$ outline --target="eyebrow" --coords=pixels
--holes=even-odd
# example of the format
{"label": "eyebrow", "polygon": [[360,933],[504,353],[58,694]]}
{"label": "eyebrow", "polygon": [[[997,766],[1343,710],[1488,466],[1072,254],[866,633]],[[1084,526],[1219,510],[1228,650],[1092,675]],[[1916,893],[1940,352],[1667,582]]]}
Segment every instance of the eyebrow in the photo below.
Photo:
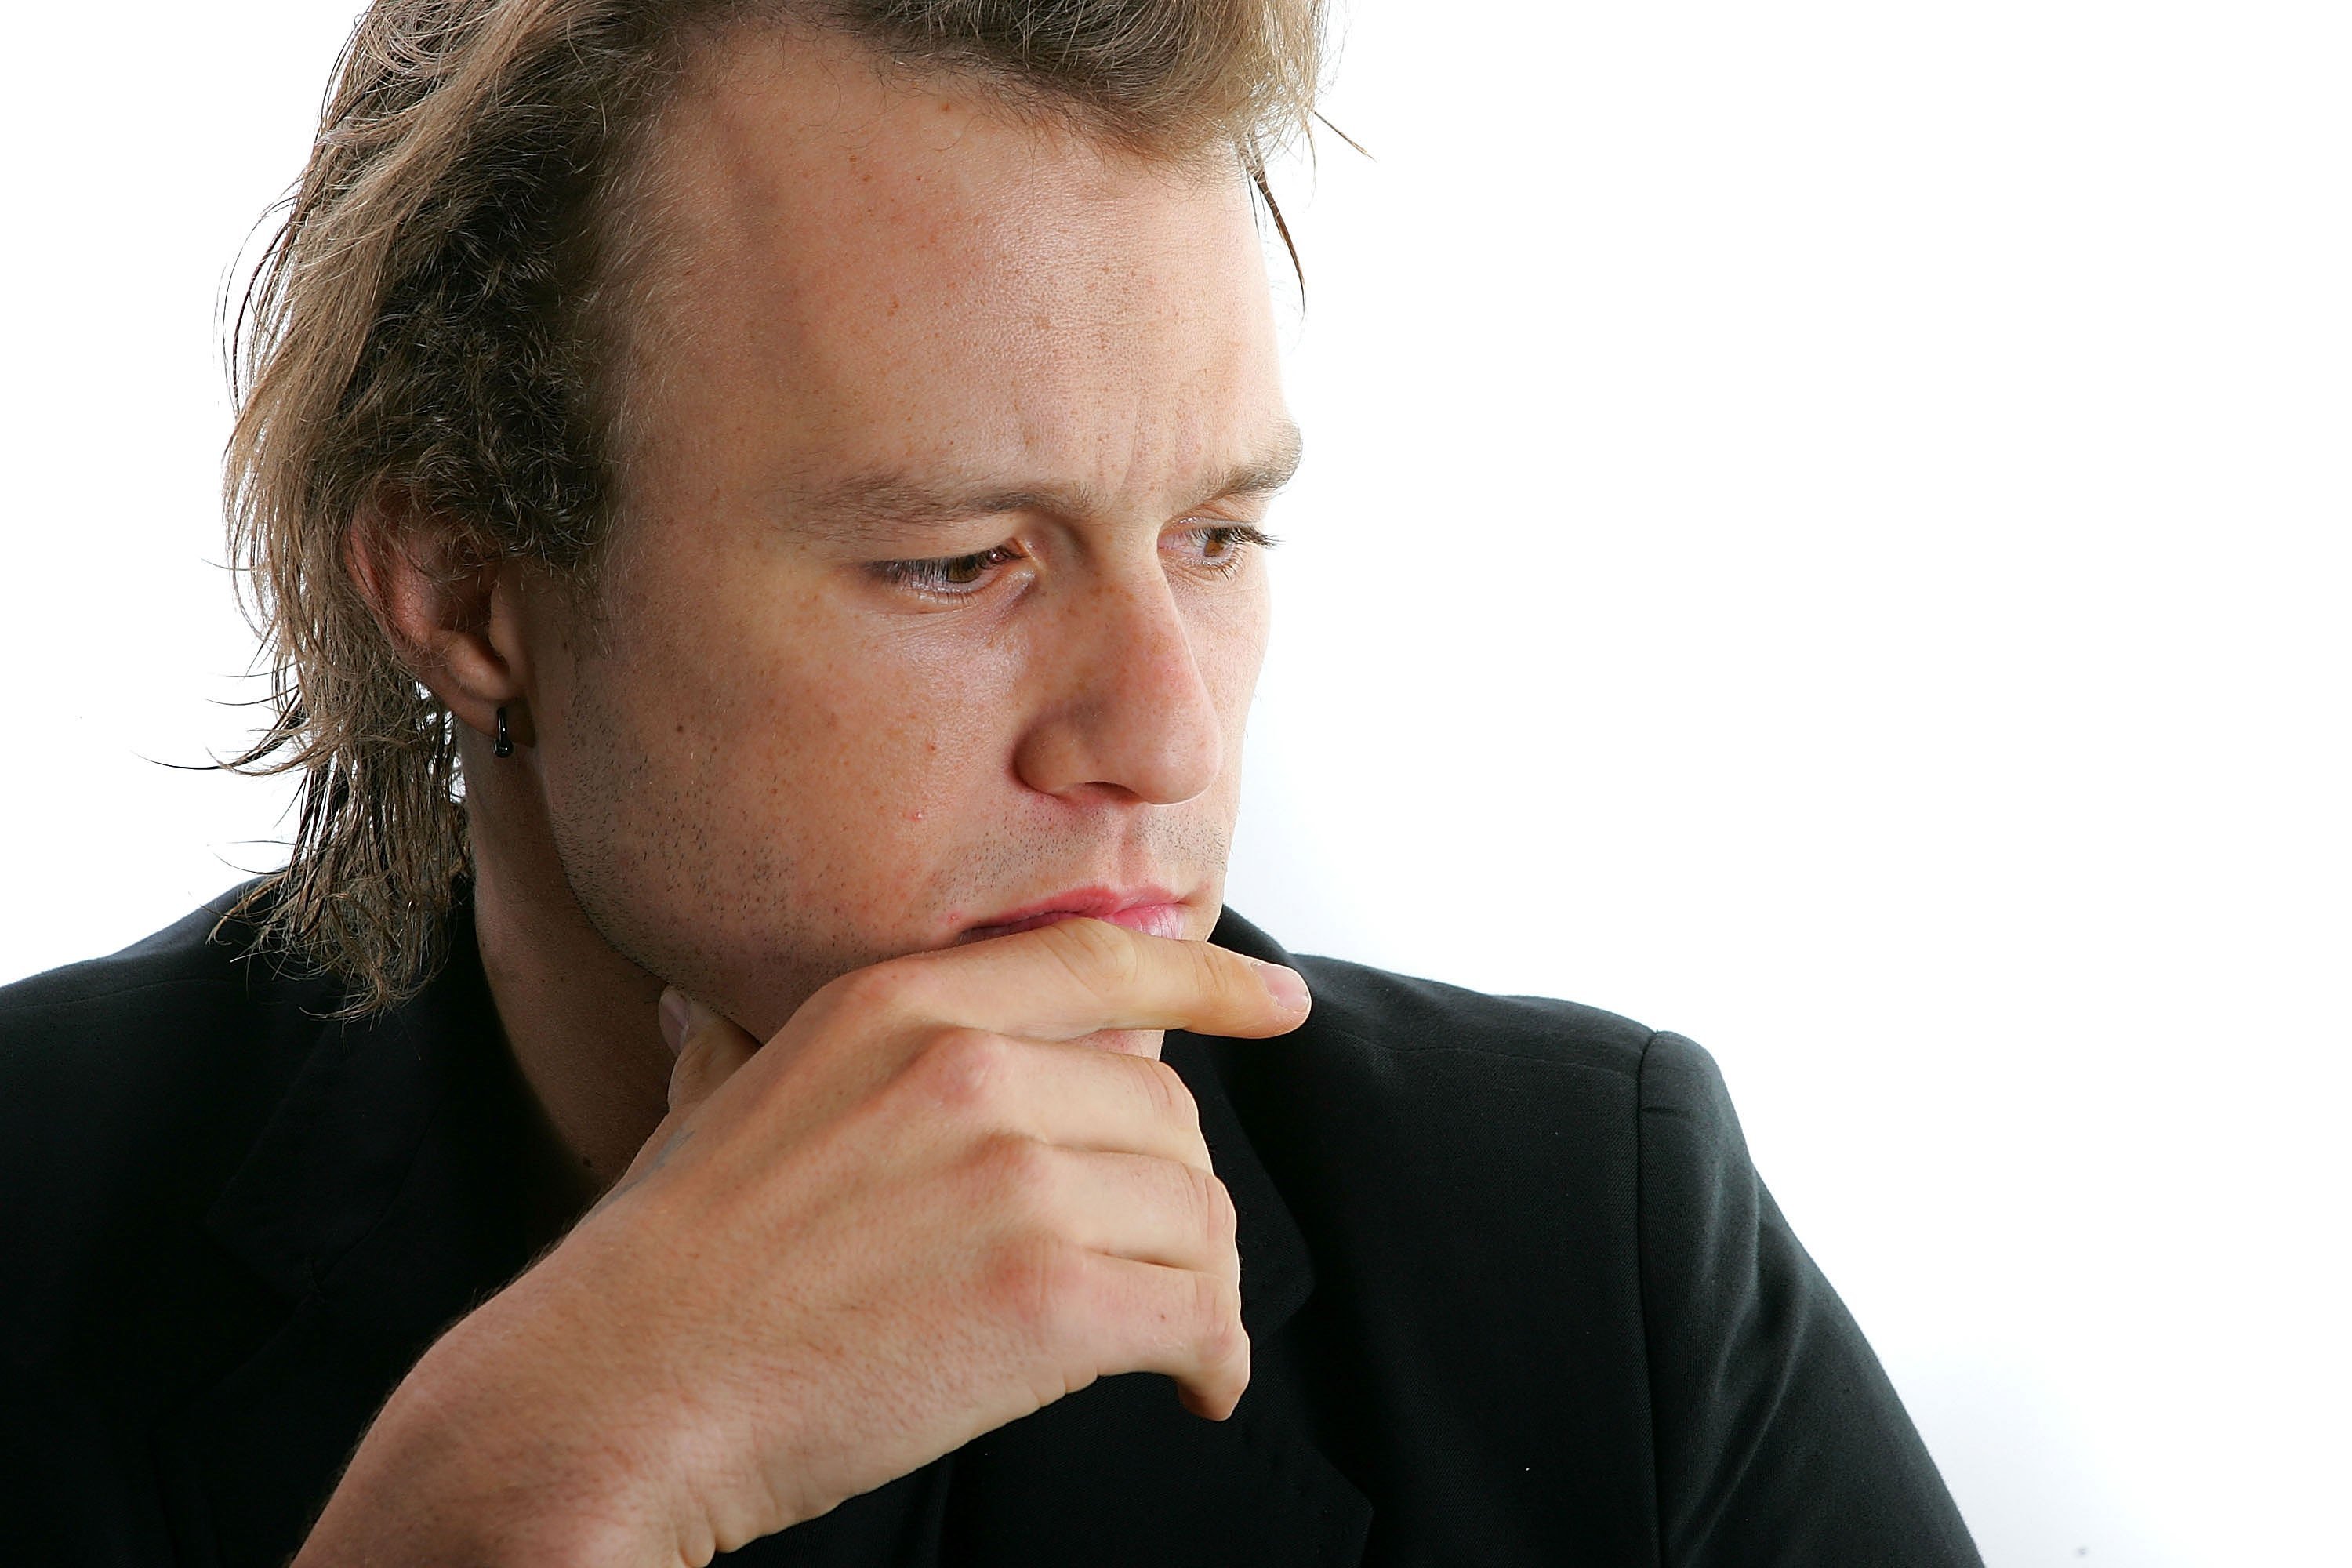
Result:
{"label": "eyebrow", "polygon": [[[961,484],[921,480],[898,470],[877,469],[813,487],[786,489],[779,509],[784,529],[795,537],[847,547],[866,547],[888,536],[951,525],[984,517],[1027,512],[1073,519],[1101,516],[1110,510],[1100,493],[1086,486],[1046,482],[1009,485],[992,481]],[[1276,428],[1263,450],[1233,465],[1213,480],[1192,507],[1224,499],[1272,496],[1288,483],[1300,464],[1304,447],[1298,426],[1286,419]]]}

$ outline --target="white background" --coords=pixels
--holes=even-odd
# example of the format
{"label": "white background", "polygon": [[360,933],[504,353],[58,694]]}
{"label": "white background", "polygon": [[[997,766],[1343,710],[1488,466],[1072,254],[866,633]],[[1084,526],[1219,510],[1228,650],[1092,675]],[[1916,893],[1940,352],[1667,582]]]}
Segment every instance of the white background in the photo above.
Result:
{"label": "white background", "polygon": [[[1277,514],[1278,631],[1259,704],[1232,902],[1288,942],[1492,989],[1566,994],[1694,1035],[1724,1064],[1763,1173],[1882,1352],[1993,1565],[2345,1563],[2347,1002],[2347,502],[2352,502],[2352,21],[2337,5],[2061,0],[1445,7],[1361,0],[1328,110],[1374,158],[1325,137],[1319,166],[1282,174],[1309,268],[1308,310],[1286,329],[1309,467]],[[213,495],[227,417],[214,310],[248,227],[296,172],[350,0],[242,0],[236,5],[42,6],[12,17],[6,159],[0,659],[9,675],[0,980],[124,943],[277,859],[286,785],[162,768],[225,753],[247,733],[250,638],[233,609]]]}

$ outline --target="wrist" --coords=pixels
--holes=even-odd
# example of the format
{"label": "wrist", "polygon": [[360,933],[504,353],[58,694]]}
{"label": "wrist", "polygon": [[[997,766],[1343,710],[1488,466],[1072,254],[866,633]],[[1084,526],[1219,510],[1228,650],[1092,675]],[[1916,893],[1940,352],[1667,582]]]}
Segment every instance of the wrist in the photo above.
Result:
{"label": "wrist", "polygon": [[646,1466],[635,1462],[624,1430],[599,1417],[596,1380],[579,1373],[597,1360],[567,1344],[553,1357],[532,1353],[532,1333],[508,1321],[500,1297],[449,1330],[399,1384],[369,1429],[297,1559],[294,1568],[334,1568],[375,1563],[458,1563],[498,1568],[562,1564],[567,1568],[669,1568],[682,1561],[681,1546]]}

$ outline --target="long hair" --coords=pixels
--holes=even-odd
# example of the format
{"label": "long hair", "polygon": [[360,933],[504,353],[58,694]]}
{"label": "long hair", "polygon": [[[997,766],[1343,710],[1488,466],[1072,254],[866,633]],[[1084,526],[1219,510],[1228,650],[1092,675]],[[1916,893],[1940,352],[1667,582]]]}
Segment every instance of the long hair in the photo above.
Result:
{"label": "long hair", "polygon": [[231,553],[269,672],[271,722],[226,768],[260,774],[302,769],[298,825],[285,868],[260,880],[223,919],[251,921],[254,952],[278,952],[346,981],[343,1017],[358,1018],[413,996],[440,966],[446,912],[471,864],[454,716],[421,683],[356,586],[347,564],[352,531],[384,515],[426,516],[451,533],[462,562],[530,557],[592,593],[610,524],[612,423],[600,325],[625,304],[633,142],[681,71],[746,26],[811,26],[852,36],[894,64],[967,74],[1029,112],[1065,114],[1111,144],[1173,158],[1231,148],[1289,242],[1264,178],[1267,158],[1311,116],[1323,58],[1324,0],[378,0],[360,21],[339,62],[310,159],[244,297],[231,347],[239,412],[227,451],[225,489]]}

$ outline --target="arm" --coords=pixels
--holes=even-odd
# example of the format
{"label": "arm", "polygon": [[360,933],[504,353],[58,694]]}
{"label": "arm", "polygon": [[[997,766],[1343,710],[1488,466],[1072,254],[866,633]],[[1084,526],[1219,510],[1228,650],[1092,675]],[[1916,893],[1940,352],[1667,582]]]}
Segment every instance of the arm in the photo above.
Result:
{"label": "arm", "polygon": [[1979,1565],[1980,1560],[1928,1454],[1860,1330],[1798,1241],[1754,1171],[1721,1078],[1709,1056],[1687,1038],[1660,1032],[1645,1048],[1639,1089],[1639,1199],[1645,1331],[1649,1352],[1662,1537],[1666,1563],[1678,1565],[1871,1564],[1899,1568]]}

